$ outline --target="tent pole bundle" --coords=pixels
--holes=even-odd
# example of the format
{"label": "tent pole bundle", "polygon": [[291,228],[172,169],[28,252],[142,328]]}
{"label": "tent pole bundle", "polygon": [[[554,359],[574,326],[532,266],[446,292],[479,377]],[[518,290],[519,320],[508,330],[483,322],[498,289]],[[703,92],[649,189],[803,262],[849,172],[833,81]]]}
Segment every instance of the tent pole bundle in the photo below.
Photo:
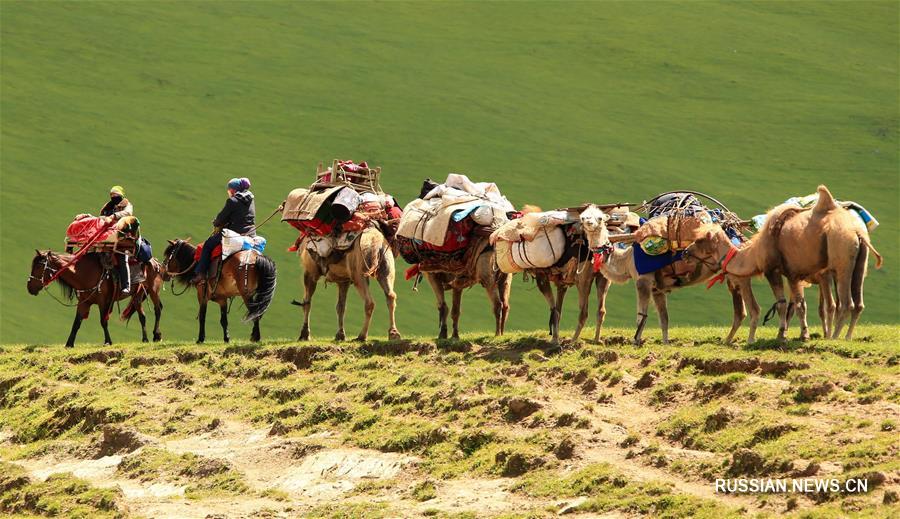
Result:
{"label": "tent pole bundle", "polygon": [[339,161],[335,158],[330,169],[323,169],[323,163],[319,161],[317,168],[315,185],[329,187],[345,186],[350,187],[358,192],[370,192],[376,194],[382,194],[383,192],[379,182],[381,170],[381,167],[371,168],[363,168],[358,172],[345,171],[340,166]]}

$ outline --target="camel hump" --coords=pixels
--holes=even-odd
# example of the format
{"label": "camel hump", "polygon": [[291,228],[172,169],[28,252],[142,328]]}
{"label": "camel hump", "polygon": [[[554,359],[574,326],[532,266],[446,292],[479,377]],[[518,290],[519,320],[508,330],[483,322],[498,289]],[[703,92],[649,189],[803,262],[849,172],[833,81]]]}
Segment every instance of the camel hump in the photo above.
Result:
{"label": "camel hump", "polygon": [[813,214],[823,214],[838,208],[838,206],[835,200],[826,186],[822,185],[817,187],[818,199],[813,209]]}

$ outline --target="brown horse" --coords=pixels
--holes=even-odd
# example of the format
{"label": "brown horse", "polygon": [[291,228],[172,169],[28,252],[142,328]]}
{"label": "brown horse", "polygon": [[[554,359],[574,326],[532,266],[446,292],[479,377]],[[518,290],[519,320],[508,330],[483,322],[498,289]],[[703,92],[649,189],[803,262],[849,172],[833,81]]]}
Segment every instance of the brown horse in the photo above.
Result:
{"label": "brown horse", "polygon": [[220,305],[220,323],[223,330],[224,342],[229,342],[228,323],[228,305],[230,298],[241,296],[247,309],[244,322],[253,321],[253,327],[250,340],[257,343],[260,339],[259,321],[268,308],[272,300],[276,286],[276,267],[272,260],[260,254],[253,258],[256,252],[245,250],[235,253],[227,258],[221,268],[220,276],[199,284],[194,284],[192,280],[196,263],[194,259],[196,248],[184,239],[167,240],[169,244],[164,253],[165,259],[163,269],[166,279],[174,278],[182,286],[196,288],[200,308],[198,313],[199,327],[197,343],[205,342],[205,324],[207,305],[210,300]]}
{"label": "brown horse", "polygon": [[495,252],[485,239],[476,244],[474,268],[470,269],[463,273],[456,273],[441,271],[427,271],[423,273],[433,290],[437,300],[439,319],[439,339],[447,339],[447,319],[448,309],[445,299],[445,291],[452,290],[452,307],[449,312],[452,319],[452,339],[459,339],[458,325],[461,312],[462,291],[478,283],[484,287],[490,300],[495,319],[495,336],[503,335],[510,308],[509,303],[512,275],[504,273],[496,268]]}
{"label": "brown horse", "polygon": [[388,338],[393,339],[401,339],[395,320],[396,294],[393,289],[395,277],[395,264],[393,252],[387,239],[381,231],[373,227],[368,227],[358,236],[350,249],[345,252],[332,252],[327,258],[322,258],[309,250],[306,239],[301,242],[301,262],[304,270],[303,281],[305,291],[303,302],[292,302],[304,309],[304,319],[299,341],[309,340],[311,303],[318,281],[322,277],[338,285],[338,301],[336,307],[339,326],[334,340],[341,341],[345,339],[344,324],[344,315],[349,287],[352,283],[364,301],[365,316],[362,329],[356,339],[362,341],[366,340],[375,305],[368,286],[369,278],[375,277],[385,294],[389,317]]}
{"label": "brown horse", "polygon": [[[75,338],[83,320],[88,318],[91,305],[97,305],[100,310],[100,322],[104,332],[104,344],[112,344],[108,328],[108,323],[113,303],[130,297],[122,294],[113,271],[104,267],[101,253],[88,253],[71,266],[65,267],[72,259],[73,255],[36,250],[27,285],[30,294],[36,295],[47,285],[55,274],[60,273],[56,280],[62,288],[65,298],[69,301],[77,298],[76,313],[66,347],[74,347]],[[153,342],[161,340],[162,335],[159,328],[160,319],[163,306],[160,299],[160,292],[163,282],[155,260],[151,260],[150,264],[144,266],[145,281],[131,286],[131,300],[123,315],[127,320],[135,311],[138,313],[142,331],[142,341],[147,343],[146,320],[142,303],[148,295],[154,305],[155,321],[153,336]]]}

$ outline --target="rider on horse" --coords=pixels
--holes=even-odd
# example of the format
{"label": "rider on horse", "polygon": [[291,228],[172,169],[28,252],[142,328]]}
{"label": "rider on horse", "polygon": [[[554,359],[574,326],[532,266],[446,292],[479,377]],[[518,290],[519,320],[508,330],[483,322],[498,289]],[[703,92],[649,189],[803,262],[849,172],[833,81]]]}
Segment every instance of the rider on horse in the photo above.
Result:
{"label": "rider on horse", "polygon": [[[106,223],[116,222],[116,228],[119,236],[133,238],[137,246],[137,259],[143,263],[150,260],[151,255],[149,242],[139,237],[139,220],[133,216],[133,206],[126,197],[122,186],[116,185],[109,189],[110,201],[106,203],[100,211],[100,215]],[[128,266],[128,254],[126,251],[123,258],[118,263],[116,267],[122,294],[130,294],[130,274]],[[76,216],[77,220],[92,216],[89,214],[80,214]]]}
{"label": "rider on horse", "polygon": [[255,236],[255,207],[254,196],[249,189],[251,185],[248,178],[232,178],[227,185],[228,198],[223,209],[219,213],[213,221],[214,232],[204,243],[201,252],[200,258],[195,268],[195,274],[192,283],[203,283],[210,265],[213,250],[222,243],[222,229],[228,229],[245,236]]}

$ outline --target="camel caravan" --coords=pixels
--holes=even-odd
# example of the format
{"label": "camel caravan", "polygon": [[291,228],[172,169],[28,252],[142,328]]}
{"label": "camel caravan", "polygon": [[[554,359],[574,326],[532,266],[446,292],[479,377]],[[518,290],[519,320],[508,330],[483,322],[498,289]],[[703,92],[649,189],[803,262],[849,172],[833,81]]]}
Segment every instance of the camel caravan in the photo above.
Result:
{"label": "camel caravan", "polygon": [[[755,340],[761,309],[753,294],[751,279],[764,275],[776,299],[763,321],[778,315],[778,341],[786,341],[788,325],[795,313],[800,321],[800,340],[810,339],[804,290],[813,283],[819,287],[818,310],[825,338],[839,338],[846,324],[845,338],[850,340],[864,307],[863,287],[871,251],[879,269],[883,261],[868,235],[879,223],[861,204],[837,201],[824,185],[811,195],[796,197],[746,221],[715,199],[700,192],[665,192],[641,203],[589,203],[546,211],[528,204],[517,209],[493,182],[473,181],[466,175],[451,173],[440,183],[425,178],[416,198],[404,206],[381,188],[381,167],[335,159],[328,168],[319,163],[312,184],[292,190],[272,215],[257,226],[249,178],[229,180],[227,204],[213,222],[214,231],[203,244],[191,245],[190,238],[169,240],[162,263],[155,260],[121,187],[115,185],[100,217],[80,214],[68,229],[66,253],[36,251],[27,287],[33,296],[56,280],[77,313],[66,346],[72,347],[80,324],[94,304],[99,306],[106,344],[112,344],[107,325],[114,302],[129,299],[122,319],[139,314],[144,342],[148,340],[142,303],[149,297],[155,309],[154,341],[160,340],[161,290],[165,281],[196,291],[199,305],[198,343],[204,342],[207,302],[219,303],[224,340],[229,341],[228,323],[229,301],[240,296],[246,308],[245,322],[253,322],[252,341],[261,340],[259,322],[273,300],[276,283],[275,263],[263,253],[267,241],[255,232],[277,214],[300,233],[289,250],[298,253],[303,271],[303,299],[291,301],[304,312],[298,341],[309,340],[313,297],[321,280],[338,286],[336,342],[345,340],[344,315],[351,284],[364,302],[364,321],[356,340],[367,340],[376,304],[368,285],[374,277],[384,294],[388,310],[387,337],[393,341],[401,337],[396,320],[396,257],[410,264],[403,275],[416,289],[424,277],[437,299],[438,339],[459,339],[462,292],[478,283],[485,289],[495,321],[495,335],[502,336],[506,330],[514,275],[533,280],[549,306],[549,335],[554,343],[560,342],[560,323],[566,292],[574,285],[578,294],[578,320],[571,342],[578,341],[587,322],[592,289],[597,289],[597,312],[593,342],[601,342],[609,286],[634,281],[636,300],[634,344],[641,345],[651,299],[659,319],[664,344],[669,340],[667,294],[683,287],[724,283],[732,297],[732,326],[724,341],[731,343],[749,313],[748,344]],[[787,279],[789,297],[785,294],[783,278]]]}

